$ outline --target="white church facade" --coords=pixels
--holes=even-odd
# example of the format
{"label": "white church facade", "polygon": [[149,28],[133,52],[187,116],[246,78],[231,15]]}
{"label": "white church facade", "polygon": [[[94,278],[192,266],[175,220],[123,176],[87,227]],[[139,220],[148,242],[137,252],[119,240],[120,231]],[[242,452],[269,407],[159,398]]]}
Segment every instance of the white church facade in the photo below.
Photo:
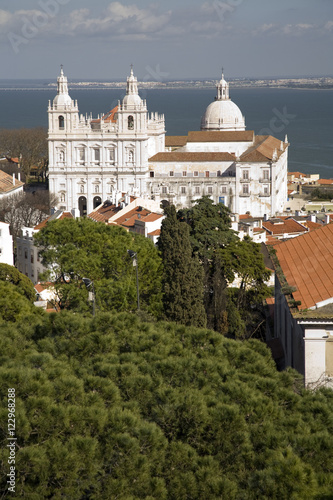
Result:
{"label": "white church facade", "polygon": [[149,118],[146,103],[138,94],[137,81],[132,72],[127,81],[127,92],[122,102],[107,114],[97,119],[87,118],[79,114],[78,104],[72,100],[68,93],[67,79],[62,70],[58,82],[58,94],[48,108],[49,122],[49,189],[58,196],[60,210],[80,209],[80,215],[86,215],[108,198],[115,199],[118,193],[127,192],[138,195],[146,193],[146,182],[148,175],[148,157],[164,150],[165,130],[163,115],[153,114]]}
{"label": "white church facade", "polygon": [[156,113],[149,115],[146,102],[140,98],[133,70],[127,80],[126,96],[118,106],[105,115],[96,119],[80,117],[77,102],[72,100],[68,93],[67,79],[62,70],[58,82],[58,91],[53,103],[49,103],[49,175],[50,191],[58,195],[60,208],[64,210],[79,209],[81,216],[89,213],[106,199],[117,200],[124,192],[152,198],[164,204],[173,203],[177,208],[191,206],[191,201],[208,194],[216,203],[221,202],[230,208],[231,212],[240,214],[249,212],[254,216],[272,216],[282,212],[287,198],[288,140],[281,141],[271,136],[256,136],[254,132],[246,130],[244,118],[239,108],[229,97],[229,85],[223,77],[217,85],[217,97],[207,108],[201,120],[201,131],[189,132],[187,136],[165,136],[165,117]]}

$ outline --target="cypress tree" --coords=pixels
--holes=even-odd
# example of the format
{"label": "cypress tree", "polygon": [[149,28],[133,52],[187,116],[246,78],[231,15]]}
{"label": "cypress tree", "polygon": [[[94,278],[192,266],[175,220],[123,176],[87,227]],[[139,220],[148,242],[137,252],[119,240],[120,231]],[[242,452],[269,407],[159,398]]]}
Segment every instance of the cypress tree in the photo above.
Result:
{"label": "cypress tree", "polygon": [[164,269],[162,282],[163,290],[163,302],[164,312],[168,320],[174,321],[189,326],[197,326],[202,327],[206,326],[206,315],[203,302],[203,270],[200,264],[197,256],[193,257],[192,252],[188,225],[184,222],[180,222],[177,218],[176,210],[174,206],[166,207],[165,213],[168,217],[162,223],[161,234],[159,241],[159,248],[161,252]]}

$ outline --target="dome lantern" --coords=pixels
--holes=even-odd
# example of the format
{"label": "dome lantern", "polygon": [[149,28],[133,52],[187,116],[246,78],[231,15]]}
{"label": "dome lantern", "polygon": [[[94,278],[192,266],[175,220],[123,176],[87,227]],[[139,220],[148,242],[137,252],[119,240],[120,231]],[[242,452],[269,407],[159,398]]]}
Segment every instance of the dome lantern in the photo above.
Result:
{"label": "dome lantern", "polygon": [[232,131],[239,130],[245,130],[245,119],[237,105],[229,98],[229,83],[224,79],[223,68],[222,71],[222,79],[216,84],[217,92],[215,99],[206,109],[201,121],[201,130],[221,131],[226,130]]}

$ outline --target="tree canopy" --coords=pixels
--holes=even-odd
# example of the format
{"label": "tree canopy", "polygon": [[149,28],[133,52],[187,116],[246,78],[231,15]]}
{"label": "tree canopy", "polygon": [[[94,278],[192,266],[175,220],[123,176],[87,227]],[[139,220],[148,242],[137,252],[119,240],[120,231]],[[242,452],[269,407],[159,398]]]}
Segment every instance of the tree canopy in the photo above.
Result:
{"label": "tree canopy", "polygon": [[30,279],[19,271],[13,266],[4,263],[0,263],[0,282],[5,282],[13,284],[17,287],[17,292],[21,294],[25,297],[31,302],[35,302],[36,296],[34,286]]}
{"label": "tree canopy", "polygon": [[116,226],[109,226],[102,223],[97,223],[89,219],[59,219],[48,223],[39,233],[35,234],[35,240],[41,249],[42,262],[51,269],[51,274],[56,281],[56,285],[61,307],[80,310],[84,310],[87,297],[87,292],[82,282],[82,277],[87,277],[94,282],[97,306],[101,310],[136,310],[136,292],[135,269],[127,252],[130,249],[138,253],[138,265],[140,300],[142,308],[153,314],[159,314],[161,307],[161,262],[157,250],[149,239],[133,233],[129,233],[123,228]]}
{"label": "tree canopy", "polygon": [[[14,387],[16,394],[16,454],[17,488],[13,498],[122,499],[166,499],[291,500],[327,500],[331,498],[333,479],[333,391],[322,389],[315,393],[302,389],[302,381],[295,371],[277,372],[268,349],[258,340],[237,342],[212,331],[163,322],[145,323],[132,313],[99,313],[93,318],[64,311],[40,318],[8,325],[0,331],[0,387],[1,407],[5,408],[7,401],[7,387]],[[1,491],[6,491],[7,460],[8,456],[6,432],[1,433]]]}
{"label": "tree canopy", "polygon": [[[222,204],[214,204],[210,198],[206,196],[195,201],[190,209],[182,209],[178,211],[177,216],[179,220],[184,221],[189,225],[193,254],[198,256],[203,268],[204,274],[203,286],[204,292],[204,302],[207,319],[207,326],[221,333],[238,338],[250,337],[255,334],[260,338],[262,331],[259,326],[264,325],[264,317],[261,304],[263,299],[272,293],[265,283],[269,277],[270,273],[265,267],[259,244],[253,242],[249,237],[245,237],[243,241],[239,240],[236,232],[231,229],[230,210]],[[239,282],[239,286],[233,290],[227,289],[236,278]]]}
{"label": "tree canopy", "polygon": [[162,221],[161,234],[159,240],[159,248],[161,252],[163,264],[163,277],[162,281],[163,289],[163,303],[165,316],[168,320],[178,322],[188,326],[206,326],[206,315],[203,300],[203,270],[196,255],[192,256],[192,251],[189,233],[189,228],[187,224],[178,220],[175,207],[173,205],[165,209],[166,218]]}

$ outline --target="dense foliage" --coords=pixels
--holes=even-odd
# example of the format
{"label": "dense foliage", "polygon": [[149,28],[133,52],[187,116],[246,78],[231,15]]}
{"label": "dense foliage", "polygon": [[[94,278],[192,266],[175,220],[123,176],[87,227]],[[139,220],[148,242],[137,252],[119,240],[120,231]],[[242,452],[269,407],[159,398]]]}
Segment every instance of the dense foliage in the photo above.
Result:
{"label": "dense foliage", "polygon": [[329,389],[312,393],[301,389],[301,381],[294,371],[277,372],[268,350],[258,341],[236,342],[211,331],[169,323],[143,323],[137,316],[125,313],[100,313],[93,319],[66,311],[17,324],[8,323],[0,334],[1,448],[1,491],[6,491],[6,476],[8,472],[6,440],[6,396],[8,386],[16,389],[17,487],[11,498],[94,499],[152,499],[305,500],[330,500],[333,489],[333,393]]}
{"label": "dense foliage", "polygon": [[150,313],[159,314],[161,307],[161,262],[157,250],[150,240],[140,235],[129,233],[123,228],[116,226],[110,226],[87,219],[60,219],[50,222],[34,237],[41,250],[43,264],[49,266],[52,271],[48,276],[56,280],[55,286],[57,291],[61,308],[74,309],[81,311],[87,309],[87,291],[81,279],[86,277],[93,281],[96,294],[96,302],[98,310],[107,310],[128,311],[136,309],[137,297],[135,270],[127,251],[130,249],[138,253],[139,290],[141,307]]}
{"label": "dense foliage", "polygon": [[203,302],[203,270],[197,256],[193,256],[191,246],[189,232],[189,228],[187,224],[178,220],[175,207],[170,205],[165,211],[167,216],[162,223],[161,234],[159,240],[159,246],[163,263],[163,275],[162,280],[164,313],[168,320],[178,322],[188,326],[206,326],[206,315]]}
{"label": "dense foliage", "polygon": [[[223,334],[236,338],[262,337],[265,324],[265,317],[262,305],[263,299],[272,293],[265,283],[269,279],[270,273],[265,267],[259,244],[255,243],[247,236],[242,242],[231,228],[230,210],[222,204],[215,204],[207,195],[202,198],[194,201],[191,209],[182,209],[177,212],[177,218],[182,222],[186,222],[190,230],[193,259],[199,259],[203,272],[203,300],[208,327]],[[171,237],[175,223],[173,220],[168,229]],[[172,247],[178,246],[177,239],[173,238]],[[229,288],[236,278],[237,282],[234,289]],[[165,224],[171,214],[167,210]],[[163,265],[169,267],[162,254]],[[177,254],[176,247],[174,251]]]}
{"label": "dense foliage", "polygon": [[34,286],[30,279],[13,266],[4,263],[0,263],[0,282],[4,282],[9,283],[16,286],[16,291],[33,303],[36,299],[36,295],[35,291]]}

